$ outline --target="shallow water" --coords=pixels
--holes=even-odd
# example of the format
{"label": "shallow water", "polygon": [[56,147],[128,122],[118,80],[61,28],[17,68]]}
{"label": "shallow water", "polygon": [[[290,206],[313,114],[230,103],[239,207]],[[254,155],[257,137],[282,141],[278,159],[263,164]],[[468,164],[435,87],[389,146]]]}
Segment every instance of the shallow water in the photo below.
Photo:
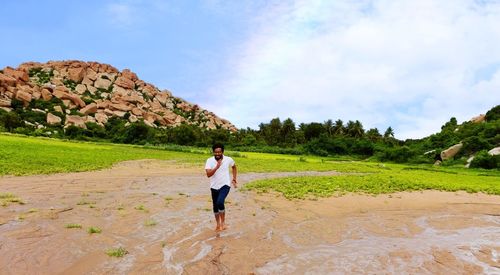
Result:
{"label": "shallow water", "polygon": [[[434,274],[439,273],[462,274],[500,274],[500,207],[497,196],[451,193],[430,191],[378,197],[356,195],[310,201],[289,201],[276,194],[259,195],[233,188],[226,202],[229,230],[215,233],[207,178],[197,170],[182,170],[154,163],[138,167],[132,162],[120,167],[104,171],[33,177],[0,178],[1,192],[10,191],[27,201],[26,205],[11,205],[0,209],[0,274],[64,273],[83,274],[117,273],[122,274],[199,274],[353,274]],[[299,174],[289,173],[256,174],[239,175],[240,184],[256,179]],[[122,246],[130,252],[122,258],[107,257],[105,250]],[[103,230],[101,234],[87,234],[86,229],[90,226],[98,226]],[[81,223],[83,229],[65,229],[67,223]],[[145,226],[145,220],[155,220],[157,225]],[[79,202],[92,201],[92,207]],[[145,210],[134,209],[141,204]],[[37,212],[27,213],[30,208]]]}

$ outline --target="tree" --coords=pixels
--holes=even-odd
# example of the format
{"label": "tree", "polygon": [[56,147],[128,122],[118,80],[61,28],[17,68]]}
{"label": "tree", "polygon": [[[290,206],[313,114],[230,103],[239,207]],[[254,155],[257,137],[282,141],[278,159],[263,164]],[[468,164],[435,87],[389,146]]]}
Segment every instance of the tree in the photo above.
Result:
{"label": "tree", "polygon": [[390,138],[394,138],[394,132],[392,128],[392,127],[389,126],[384,133],[384,138],[386,139]]}
{"label": "tree", "polygon": [[381,139],[382,137],[382,136],[377,128],[371,128],[366,132],[366,136],[369,140],[373,141],[377,141]]}
{"label": "tree", "polygon": [[354,121],[356,122],[350,121],[349,121],[346,128],[347,128],[347,134],[352,137],[358,138],[363,137],[364,133],[364,130],[362,125],[360,121],[358,120]]}
{"label": "tree", "polygon": [[280,144],[281,145],[285,147],[294,147],[296,144],[296,139],[295,135],[296,129],[295,124],[292,119],[288,118],[289,119],[284,120],[282,126],[280,130],[280,134],[279,138]]}
{"label": "tree", "polygon": [[343,123],[344,122],[340,119],[338,119],[335,123],[333,130],[334,135],[340,136],[345,134],[345,129]]}
{"label": "tree", "polygon": [[328,135],[329,136],[333,136],[334,132],[334,125],[332,120],[331,119],[327,119],[329,120],[326,120],[323,124]]}
{"label": "tree", "polygon": [[304,136],[306,141],[309,141],[315,138],[318,138],[321,134],[326,132],[325,129],[321,123],[312,122],[314,123],[306,124],[304,127]]}

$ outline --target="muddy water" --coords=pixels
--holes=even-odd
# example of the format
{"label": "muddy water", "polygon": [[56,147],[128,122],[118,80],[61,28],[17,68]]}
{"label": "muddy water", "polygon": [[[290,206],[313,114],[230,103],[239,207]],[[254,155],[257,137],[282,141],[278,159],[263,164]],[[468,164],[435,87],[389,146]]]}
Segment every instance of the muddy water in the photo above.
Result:
{"label": "muddy water", "polygon": [[[124,162],[112,169],[102,171],[41,176],[0,178],[0,192],[12,192],[27,202],[23,205],[14,204],[0,208],[0,274],[117,274],[251,274],[350,274],[355,273],[376,274],[434,274],[439,273],[462,274],[500,274],[500,197],[481,194],[451,193],[431,191],[377,196],[349,195],[318,200],[289,201],[276,194],[258,194],[232,189],[227,201],[229,229],[219,233],[215,232],[207,181],[201,167],[181,167],[169,162],[153,161]],[[291,175],[291,173],[239,175],[240,184],[259,178]],[[110,257],[104,253],[110,248],[124,247],[129,253],[121,258]],[[91,226],[102,228],[101,234],[89,234],[86,230]],[[82,224],[83,229],[68,229],[64,226],[70,223]]]}

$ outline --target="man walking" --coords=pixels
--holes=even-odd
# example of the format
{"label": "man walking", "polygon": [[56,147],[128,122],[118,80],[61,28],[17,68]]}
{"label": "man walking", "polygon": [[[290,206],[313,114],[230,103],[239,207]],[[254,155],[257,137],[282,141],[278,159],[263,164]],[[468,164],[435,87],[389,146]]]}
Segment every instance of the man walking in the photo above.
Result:
{"label": "man walking", "polygon": [[[205,169],[207,176],[210,180],[211,193],[215,218],[217,225],[215,231],[226,230],[225,221],[225,209],[224,202],[230,190],[230,182],[237,189],[237,169],[234,160],[230,157],[223,155],[224,151],[224,145],[219,143],[212,145],[213,156],[206,161]],[[230,181],[229,168],[230,166],[232,170],[232,181]]]}

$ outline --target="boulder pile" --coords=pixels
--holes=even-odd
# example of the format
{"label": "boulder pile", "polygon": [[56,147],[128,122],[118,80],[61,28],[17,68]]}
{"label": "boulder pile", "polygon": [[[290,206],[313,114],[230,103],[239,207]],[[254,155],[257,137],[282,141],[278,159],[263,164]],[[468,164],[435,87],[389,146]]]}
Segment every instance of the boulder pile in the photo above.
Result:
{"label": "boulder pile", "polygon": [[120,71],[110,65],[94,62],[72,61],[51,61],[47,63],[30,62],[24,63],[17,68],[6,67],[0,71],[0,108],[6,111],[11,111],[13,102],[21,102],[27,108],[32,101],[56,102],[60,104],[49,109],[43,109],[37,110],[46,114],[47,124],[57,124],[64,123],[65,127],[72,125],[85,128],[87,122],[93,122],[102,126],[112,117],[119,117],[127,120],[131,123],[142,121],[150,127],[176,127],[183,123],[195,125],[207,129],[221,128],[236,131],[236,127],[228,121],[219,117],[212,113],[173,95],[168,89],[162,91],[153,85],[140,80],[135,73],[127,69]]}

